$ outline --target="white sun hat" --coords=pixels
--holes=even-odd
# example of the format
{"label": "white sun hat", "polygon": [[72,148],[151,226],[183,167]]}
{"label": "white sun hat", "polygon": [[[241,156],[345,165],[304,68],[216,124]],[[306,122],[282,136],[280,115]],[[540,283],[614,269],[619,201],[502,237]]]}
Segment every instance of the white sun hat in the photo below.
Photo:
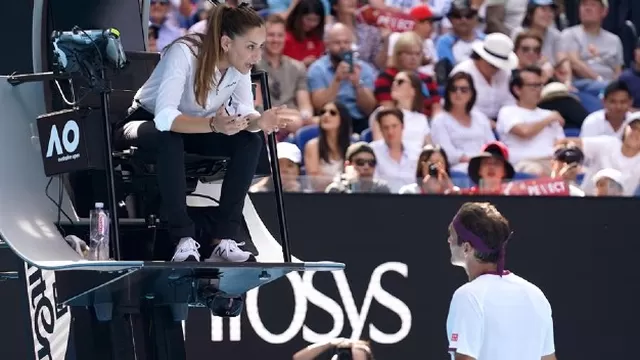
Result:
{"label": "white sun hat", "polygon": [[487,35],[483,41],[477,41],[472,44],[472,49],[484,60],[498,68],[507,71],[511,71],[518,66],[518,60],[517,56],[514,52],[514,45],[512,40],[507,35],[500,33],[492,33]]}

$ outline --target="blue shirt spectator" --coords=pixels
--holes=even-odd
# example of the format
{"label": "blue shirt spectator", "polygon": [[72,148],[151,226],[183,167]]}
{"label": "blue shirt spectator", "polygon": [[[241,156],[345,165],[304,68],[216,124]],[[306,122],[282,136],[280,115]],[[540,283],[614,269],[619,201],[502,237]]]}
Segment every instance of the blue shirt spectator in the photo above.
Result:
{"label": "blue shirt spectator", "polygon": [[440,60],[446,59],[450,61],[453,66],[469,58],[471,51],[471,45],[473,41],[482,40],[485,38],[485,34],[480,31],[475,31],[475,39],[472,41],[464,41],[451,32],[440,36],[436,43],[436,51]]}
{"label": "blue shirt spectator", "polygon": [[[308,74],[308,86],[310,92],[327,88],[329,87],[334,78],[335,74],[334,66],[331,62],[329,55],[324,55],[316,61],[309,67]],[[336,100],[346,106],[351,116],[355,119],[364,119],[368,114],[363,114],[358,108],[356,104],[356,90],[352,84],[348,81],[343,81],[340,85],[338,95]],[[375,71],[371,65],[363,61],[357,62],[361,69],[361,80],[360,85],[373,91],[374,87]]]}

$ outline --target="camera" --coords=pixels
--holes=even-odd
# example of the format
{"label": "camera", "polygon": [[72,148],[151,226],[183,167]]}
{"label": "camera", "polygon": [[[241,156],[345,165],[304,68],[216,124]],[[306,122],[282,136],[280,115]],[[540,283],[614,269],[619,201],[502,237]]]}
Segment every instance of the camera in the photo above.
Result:
{"label": "camera", "polygon": [[428,171],[428,175],[433,176],[437,176],[439,172],[438,168],[436,164],[429,164]]}
{"label": "camera", "polygon": [[569,164],[573,164],[580,165],[584,160],[584,154],[579,147],[568,145],[570,146],[563,147],[556,150],[554,154],[554,158],[559,161]]}
{"label": "camera", "polygon": [[335,354],[333,358],[333,359],[338,360],[352,360],[353,358],[352,353],[352,349],[349,347],[345,348],[344,347],[340,348],[336,348]]}

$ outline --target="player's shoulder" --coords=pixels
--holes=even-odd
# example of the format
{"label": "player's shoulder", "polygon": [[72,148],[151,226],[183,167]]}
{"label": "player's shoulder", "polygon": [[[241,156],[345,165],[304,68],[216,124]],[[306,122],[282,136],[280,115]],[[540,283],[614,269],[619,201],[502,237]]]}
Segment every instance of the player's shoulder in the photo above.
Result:
{"label": "player's shoulder", "polygon": [[482,290],[480,289],[484,286],[480,286],[480,282],[472,281],[464,284],[459,287],[454,293],[452,298],[477,298],[477,296]]}
{"label": "player's shoulder", "polygon": [[517,283],[534,298],[536,298],[542,302],[548,303],[546,296],[542,290],[538,286],[531,282],[515,274],[511,273],[509,276],[511,277],[511,281]]}

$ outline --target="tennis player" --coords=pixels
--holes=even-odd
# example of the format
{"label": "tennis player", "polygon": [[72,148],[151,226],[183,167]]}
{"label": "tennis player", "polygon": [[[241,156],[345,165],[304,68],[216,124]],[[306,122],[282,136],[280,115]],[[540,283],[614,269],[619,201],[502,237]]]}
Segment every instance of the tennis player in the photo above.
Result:
{"label": "tennis player", "polygon": [[452,264],[464,268],[470,280],[456,290],[451,301],[447,322],[447,332],[452,360],[555,360],[554,334],[551,307],[546,297],[538,287],[522,278],[504,269],[505,250],[512,233],[508,222],[493,205],[486,203],[465,203],[459,210],[449,227],[449,241]]}

